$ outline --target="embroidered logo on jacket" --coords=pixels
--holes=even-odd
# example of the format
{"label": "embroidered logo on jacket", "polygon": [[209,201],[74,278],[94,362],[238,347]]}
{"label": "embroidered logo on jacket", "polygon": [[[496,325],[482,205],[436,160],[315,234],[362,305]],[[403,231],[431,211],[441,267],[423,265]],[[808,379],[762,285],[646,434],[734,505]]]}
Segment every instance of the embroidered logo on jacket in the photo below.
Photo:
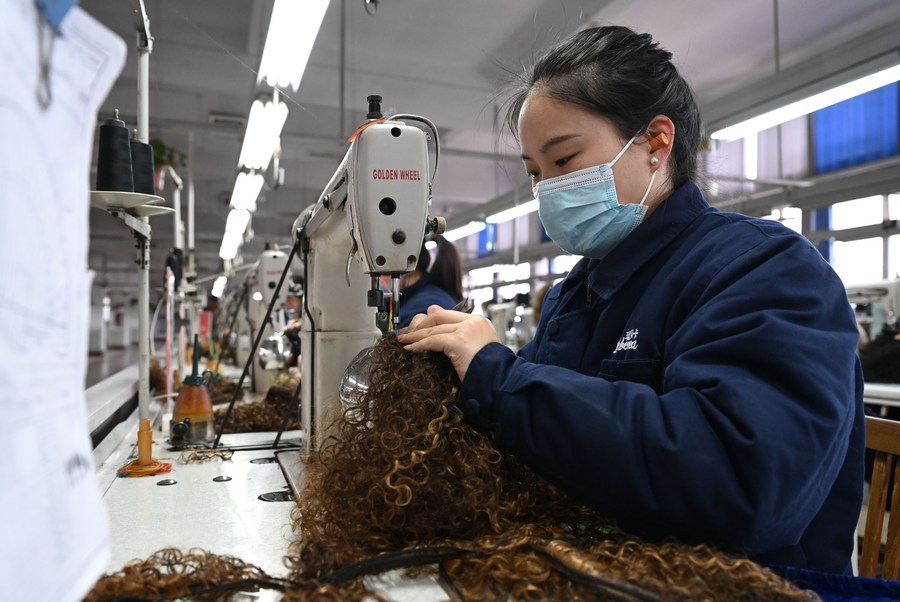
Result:
{"label": "embroidered logo on jacket", "polygon": [[637,336],[640,331],[637,329],[631,329],[624,334],[619,340],[614,351],[614,353],[624,350],[636,350],[638,346]]}

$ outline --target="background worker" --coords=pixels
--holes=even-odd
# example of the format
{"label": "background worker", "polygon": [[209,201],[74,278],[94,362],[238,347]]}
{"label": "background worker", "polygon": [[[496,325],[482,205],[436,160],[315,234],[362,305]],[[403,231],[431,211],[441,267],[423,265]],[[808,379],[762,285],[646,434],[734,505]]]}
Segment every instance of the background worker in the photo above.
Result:
{"label": "background worker", "polygon": [[401,297],[400,306],[400,327],[407,327],[415,315],[425,312],[429,306],[436,305],[446,309],[452,308],[462,300],[462,274],[459,254],[453,243],[436,234],[432,239],[437,244],[436,255],[433,263],[430,253],[423,244],[415,270],[402,276],[400,282]]}

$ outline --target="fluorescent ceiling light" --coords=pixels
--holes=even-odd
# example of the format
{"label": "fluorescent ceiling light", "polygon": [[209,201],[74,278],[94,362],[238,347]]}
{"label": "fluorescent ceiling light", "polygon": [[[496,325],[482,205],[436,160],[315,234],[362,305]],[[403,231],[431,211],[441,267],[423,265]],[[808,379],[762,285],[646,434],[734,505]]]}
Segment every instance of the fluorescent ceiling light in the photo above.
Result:
{"label": "fluorescent ceiling light", "polygon": [[219,254],[220,258],[226,261],[235,259],[237,252],[240,243],[235,243],[226,237],[223,240],[220,246]]}
{"label": "fluorescent ceiling light", "polygon": [[534,212],[538,210],[538,202],[535,198],[524,203],[488,216],[484,221],[495,224],[505,222]]}
{"label": "fluorescent ceiling light", "polygon": [[223,236],[223,241],[222,243],[224,247],[236,250],[239,248],[243,241],[243,237],[241,233],[235,232],[226,232]]}
{"label": "fluorescent ceiling light", "polygon": [[232,233],[242,236],[245,231],[250,219],[250,213],[245,210],[233,209],[229,211],[226,223],[226,233]]}
{"label": "fluorescent ceiling light", "polygon": [[263,171],[267,168],[273,153],[280,145],[280,135],[288,114],[288,109],[286,104],[275,99],[268,101],[258,99],[253,102],[250,111],[238,164],[241,167]]}
{"label": "fluorescent ceiling light", "polygon": [[261,174],[253,173],[240,172],[237,176],[233,192],[231,196],[230,207],[234,209],[243,210],[254,212],[256,209],[256,202],[262,188],[264,179]]}
{"label": "fluorescent ceiling light", "polygon": [[465,225],[448,231],[443,234],[444,238],[450,241],[455,241],[480,232],[486,228],[485,222],[479,221],[472,221]]}
{"label": "fluorescent ceiling light", "polygon": [[221,274],[215,281],[212,287],[211,291],[211,295],[217,298],[221,298],[227,283],[227,277]]}
{"label": "fluorescent ceiling light", "polygon": [[724,141],[736,140],[787,122],[797,118],[890,84],[900,80],[900,65],[894,66],[792,103],[712,133],[711,138]]}
{"label": "fluorescent ceiling light", "polygon": [[228,261],[232,260],[236,257],[238,249],[239,249],[243,241],[243,232],[233,231],[226,231],[220,246],[219,255],[223,260]]}
{"label": "fluorescent ceiling light", "polygon": [[264,80],[270,86],[283,88],[290,84],[295,92],[300,84],[314,43],[329,4],[329,0],[276,0],[274,5],[258,74],[258,83]]}
{"label": "fluorescent ceiling light", "polygon": [[243,239],[243,234],[235,231],[229,232],[226,231],[223,236],[223,243],[226,243],[226,246],[233,247],[238,247],[242,243]]}

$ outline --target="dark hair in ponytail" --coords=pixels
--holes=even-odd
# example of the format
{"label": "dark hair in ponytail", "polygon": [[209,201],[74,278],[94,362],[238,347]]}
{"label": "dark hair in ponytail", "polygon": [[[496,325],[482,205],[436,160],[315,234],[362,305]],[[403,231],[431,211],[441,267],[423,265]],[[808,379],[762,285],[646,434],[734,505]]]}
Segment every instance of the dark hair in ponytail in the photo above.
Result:
{"label": "dark hair in ponytail", "polygon": [[700,120],[699,111],[690,88],[671,62],[672,54],[657,44],[649,34],[640,34],[622,26],[606,26],[587,29],[575,34],[545,54],[522,79],[510,98],[506,122],[511,131],[517,135],[519,113],[531,92],[542,93],[557,99],[576,104],[610,119],[624,140],[643,133],[651,120],[658,115],[668,116],[675,125],[675,140],[670,160],[672,184],[677,187],[697,177],[697,157],[700,141]]}
{"label": "dark hair in ponytail", "polygon": [[454,244],[438,234],[432,238],[437,245],[437,254],[432,264],[430,252],[423,245],[416,268],[423,275],[427,274],[430,281],[444,290],[458,302],[463,299],[462,288],[462,270],[459,254]]}

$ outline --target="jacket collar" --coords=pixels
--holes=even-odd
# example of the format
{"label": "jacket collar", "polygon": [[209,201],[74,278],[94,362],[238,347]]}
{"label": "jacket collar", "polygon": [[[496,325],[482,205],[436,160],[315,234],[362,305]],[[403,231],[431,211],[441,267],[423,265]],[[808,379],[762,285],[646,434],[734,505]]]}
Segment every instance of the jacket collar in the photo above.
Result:
{"label": "jacket collar", "polygon": [[584,258],[576,264],[561,287],[557,290],[560,295],[586,278],[591,289],[600,298],[607,300],[642,266],[659,253],[688,227],[695,218],[704,213],[716,210],[709,205],[696,185],[690,181],[677,189],[657,207],[647,220],[642,223],[624,240],[602,260]]}

